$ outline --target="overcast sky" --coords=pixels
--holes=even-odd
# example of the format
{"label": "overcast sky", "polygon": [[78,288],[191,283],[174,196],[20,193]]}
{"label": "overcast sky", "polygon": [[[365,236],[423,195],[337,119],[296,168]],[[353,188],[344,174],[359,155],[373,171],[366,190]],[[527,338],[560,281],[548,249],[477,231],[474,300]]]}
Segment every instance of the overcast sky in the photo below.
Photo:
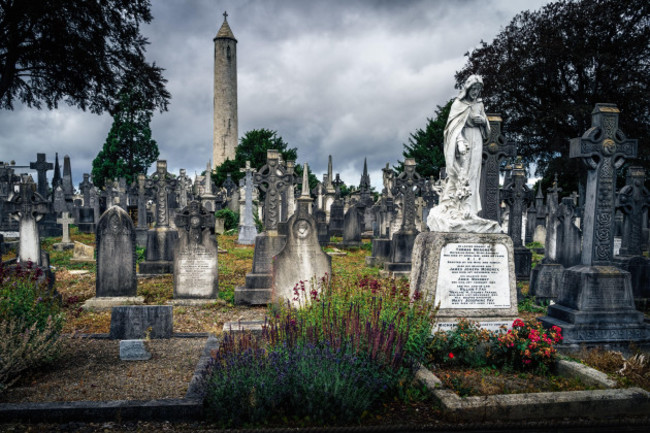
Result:
{"label": "overcast sky", "polygon": [[[427,117],[433,117],[437,105],[442,105],[455,96],[454,73],[465,64],[464,54],[478,45],[481,40],[491,41],[521,9],[539,10],[548,0],[420,0],[311,1],[261,0],[154,0],[152,6],[153,22],[142,29],[148,40],[147,59],[163,67],[172,97],[169,112],[153,114],[152,131],[160,151],[160,159],[166,159],[171,173],[186,167],[188,174],[200,173],[212,155],[213,101],[213,39],[223,22],[223,12],[227,10],[229,24],[237,40],[239,136],[252,129],[266,128],[277,131],[290,146],[298,148],[298,163],[307,162],[320,180],[327,169],[327,156],[332,154],[334,171],[348,184],[358,185],[366,156],[373,186],[381,190],[381,168],[402,159],[403,144],[416,129],[425,127]],[[29,165],[39,152],[47,154],[47,160],[53,162],[57,151],[62,165],[64,154],[70,155],[75,187],[90,170],[92,161],[101,149],[112,123],[109,114],[98,116],[62,105],[55,111],[30,109],[17,105],[14,111],[0,110],[0,161],[15,160],[18,165]],[[490,112],[498,107],[485,107]]]}

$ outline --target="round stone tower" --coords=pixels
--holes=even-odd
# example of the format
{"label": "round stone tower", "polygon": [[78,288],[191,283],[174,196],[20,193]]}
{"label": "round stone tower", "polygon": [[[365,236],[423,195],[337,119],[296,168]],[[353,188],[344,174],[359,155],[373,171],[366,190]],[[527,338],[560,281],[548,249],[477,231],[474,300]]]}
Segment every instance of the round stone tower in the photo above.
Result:
{"label": "round stone tower", "polygon": [[238,142],[237,93],[237,79],[236,46],[237,42],[227,22],[227,13],[224,13],[224,21],[214,40],[214,117],[213,140],[213,155],[212,160],[213,168],[219,166],[227,159],[233,160]]}

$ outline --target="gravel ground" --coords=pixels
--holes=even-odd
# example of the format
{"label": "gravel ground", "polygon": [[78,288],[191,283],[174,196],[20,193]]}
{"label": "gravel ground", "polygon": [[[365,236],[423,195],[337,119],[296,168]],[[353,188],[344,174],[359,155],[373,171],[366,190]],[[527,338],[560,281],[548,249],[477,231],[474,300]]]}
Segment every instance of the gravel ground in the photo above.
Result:
{"label": "gravel ground", "polygon": [[166,340],[151,340],[146,343],[153,357],[147,361],[122,361],[119,357],[119,340],[103,340],[72,338],[67,338],[60,358],[55,362],[25,376],[5,393],[0,396],[0,403],[75,401],[130,400],[172,398],[180,398],[184,397],[198,361],[205,345],[206,338],[178,338]]}

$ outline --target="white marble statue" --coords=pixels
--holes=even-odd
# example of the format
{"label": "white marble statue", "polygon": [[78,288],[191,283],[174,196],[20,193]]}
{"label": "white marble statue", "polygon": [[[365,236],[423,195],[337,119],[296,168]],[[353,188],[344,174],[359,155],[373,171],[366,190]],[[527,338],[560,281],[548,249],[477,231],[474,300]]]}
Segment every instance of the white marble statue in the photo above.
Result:
{"label": "white marble statue", "polygon": [[490,130],[489,124],[482,101],[479,97],[483,87],[482,77],[472,74],[467,80],[451,107],[449,117],[444,132],[444,150],[447,175],[446,179],[438,182],[435,188],[441,198],[438,206],[432,208],[427,219],[427,225],[431,231],[444,232],[500,233],[501,230],[497,222],[480,218],[476,215],[481,210],[480,195],[479,191],[483,145],[483,141],[488,137]]}

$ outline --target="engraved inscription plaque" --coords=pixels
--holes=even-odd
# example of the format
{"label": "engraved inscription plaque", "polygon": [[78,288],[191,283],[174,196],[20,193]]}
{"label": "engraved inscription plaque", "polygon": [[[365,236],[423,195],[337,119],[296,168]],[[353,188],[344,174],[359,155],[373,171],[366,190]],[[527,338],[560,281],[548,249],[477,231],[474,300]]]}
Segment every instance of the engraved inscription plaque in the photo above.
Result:
{"label": "engraved inscription plaque", "polygon": [[508,258],[508,252],[506,246],[502,244],[470,243],[449,243],[443,246],[440,256],[439,272],[435,296],[436,302],[440,302],[440,309],[483,309],[510,308],[511,304]]}

